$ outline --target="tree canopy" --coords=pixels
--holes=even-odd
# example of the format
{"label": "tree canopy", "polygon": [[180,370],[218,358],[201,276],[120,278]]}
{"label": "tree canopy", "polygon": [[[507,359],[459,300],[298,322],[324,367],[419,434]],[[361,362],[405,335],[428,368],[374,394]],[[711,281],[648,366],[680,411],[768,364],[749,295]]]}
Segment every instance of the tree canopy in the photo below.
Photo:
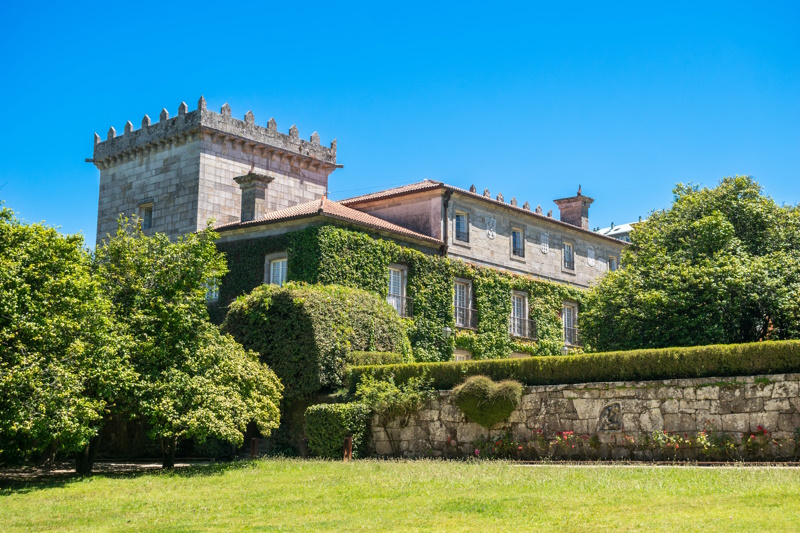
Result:
{"label": "tree canopy", "polygon": [[110,302],[105,296],[100,279],[92,274],[91,259],[80,235],[62,235],[54,228],[39,224],[27,224],[20,221],[10,209],[2,208],[0,212],[0,464],[10,464],[41,458],[52,458],[56,452],[77,452],[85,448],[97,432],[104,416],[125,391],[133,376],[124,351],[119,349],[124,340],[110,319]]}
{"label": "tree canopy", "polygon": [[779,205],[770,197],[763,195],[761,186],[749,177],[737,176],[723,179],[715,189],[679,184],[674,189],[674,202],[669,209],[653,212],[648,220],[636,225],[631,235],[631,246],[623,253],[621,269],[606,276],[590,291],[580,321],[584,341],[595,350],[608,350],[746,342],[800,337],[800,207]]}
{"label": "tree canopy", "polygon": [[171,241],[164,234],[145,237],[137,223],[122,219],[117,233],[96,250],[96,264],[112,303],[113,315],[131,341],[129,346],[131,366],[139,376],[130,399],[129,412],[146,420],[152,437],[161,441],[165,454],[164,467],[173,466],[176,446],[181,439],[195,437],[202,441],[210,436],[241,445],[247,424],[253,420],[265,435],[278,426],[280,401],[283,388],[275,374],[252,352],[246,351],[229,336],[221,334],[209,320],[205,299],[209,284],[222,277],[226,270],[225,259],[215,248],[216,234],[209,229]]}

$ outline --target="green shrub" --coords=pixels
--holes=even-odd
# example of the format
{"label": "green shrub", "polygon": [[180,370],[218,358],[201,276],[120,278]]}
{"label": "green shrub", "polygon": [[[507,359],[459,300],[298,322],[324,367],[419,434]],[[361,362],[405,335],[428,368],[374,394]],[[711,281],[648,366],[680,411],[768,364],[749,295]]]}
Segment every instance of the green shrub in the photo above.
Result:
{"label": "green shrub", "polygon": [[379,380],[367,375],[362,378],[356,390],[356,395],[360,401],[369,406],[378,417],[384,426],[389,424],[392,420],[399,417],[402,421],[401,425],[406,427],[411,416],[420,410],[430,398],[432,391],[430,380],[426,379],[424,375],[412,377],[399,385],[395,384],[393,377],[389,375]]}
{"label": "green shrub", "polygon": [[412,377],[398,386],[391,375],[386,376],[378,380],[367,374],[363,376],[356,390],[356,397],[363,403],[369,406],[372,412],[377,418],[386,435],[394,454],[399,452],[396,439],[389,427],[394,420],[399,419],[401,427],[406,427],[410,420],[411,416],[418,412],[428,401],[433,393],[430,381],[423,376]]}
{"label": "green shrub", "polygon": [[485,376],[471,376],[463,383],[453,389],[453,401],[469,419],[488,429],[500,422],[507,419],[520,403],[522,395],[522,384],[517,381],[505,380],[497,383]]}
{"label": "green shrub", "polygon": [[366,439],[370,408],[360,403],[343,403],[341,404],[319,404],[310,406],[305,413],[305,429],[308,440],[309,451],[313,456],[332,459],[342,459],[344,439],[349,436],[353,436],[353,458],[366,457]]}
{"label": "green shrub", "polygon": [[395,364],[401,364],[405,362],[402,354],[393,352],[359,351],[354,351],[347,354],[347,365],[354,366],[384,365]]}
{"label": "green shrub", "polygon": [[425,363],[351,368],[349,372],[350,391],[355,391],[363,376],[369,375],[379,379],[389,375],[400,384],[410,378],[424,375],[431,379],[434,387],[439,390],[450,389],[462,382],[466,376],[485,375],[495,380],[514,379],[526,385],[549,385],[588,382],[656,380],[666,379],[732,376],[795,372],[800,372],[800,341],[777,341],[743,344],[672,348],[600,353],[558,357],[535,357],[516,359],[436,363]]}
{"label": "green shrub", "polygon": [[338,286],[308,285],[290,283],[281,288],[274,285],[260,285],[248,295],[239,298],[231,305],[222,327],[244,346],[259,353],[264,361],[274,370],[285,387],[285,399],[290,400],[309,397],[320,390],[330,390],[342,386],[346,363],[346,355],[354,350],[402,351],[409,349],[403,321],[384,299],[366,291]]}

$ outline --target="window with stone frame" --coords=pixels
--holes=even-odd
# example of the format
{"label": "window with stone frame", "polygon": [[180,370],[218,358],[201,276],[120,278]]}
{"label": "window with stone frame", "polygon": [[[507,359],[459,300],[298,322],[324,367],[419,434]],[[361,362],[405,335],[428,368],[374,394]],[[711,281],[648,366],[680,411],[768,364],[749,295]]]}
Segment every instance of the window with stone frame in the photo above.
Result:
{"label": "window with stone frame", "polygon": [[454,286],[454,314],[456,327],[463,328],[474,328],[476,323],[472,301],[472,285],[470,280],[460,279],[456,279]]}
{"label": "window with stone frame", "polygon": [[463,242],[469,242],[469,218],[467,213],[461,212],[456,212],[455,217],[455,240]]}
{"label": "window with stone frame", "polygon": [[577,324],[577,304],[573,302],[564,302],[562,312],[562,318],[564,337],[564,341],[566,345],[579,345],[579,338]]}
{"label": "window with stone frame", "polygon": [[274,254],[266,257],[265,260],[265,268],[264,283],[283,286],[287,280],[288,270],[288,259],[286,254]]}
{"label": "window with stone frame", "polygon": [[618,262],[617,257],[613,256],[609,256],[608,263],[608,270],[611,271],[616,271],[618,267]]}
{"label": "window with stone frame", "polygon": [[411,316],[411,306],[410,301],[406,296],[407,270],[405,266],[392,264],[389,268],[387,302],[397,311],[400,316]]}
{"label": "window with stone frame", "polygon": [[563,245],[563,268],[569,270],[575,270],[575,260],[574,247],[573,243],[564,240]]}
{"label": "window with stone frame", "polygon": [[138,215],[140,220],[142,230],[150,230],[153,226],[153,202],[146,202],[139,205],[139,211]]}
{"label": "window with stone frame", "polygon": [[509,329],[512,336],[521,337],[529,337],[531,332],[529,324],[528,315],[527,293],[514,291],[512,294],[512,310],[510,320],[510,325]]}
{"label": "window with stone frame", "polygon": [[520,228],[514,227],[511,234],[512,238],[512,257],[524,258],[525,254],[525,243],[524,230]]}

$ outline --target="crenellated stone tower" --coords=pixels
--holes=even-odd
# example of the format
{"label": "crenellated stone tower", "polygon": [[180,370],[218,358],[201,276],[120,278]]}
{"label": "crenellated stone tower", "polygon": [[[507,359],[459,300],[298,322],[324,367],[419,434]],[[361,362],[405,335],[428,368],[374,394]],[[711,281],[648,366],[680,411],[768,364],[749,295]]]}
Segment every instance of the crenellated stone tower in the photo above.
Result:
{"label": "crenellated stone tower", "polygon": [[248,111],[243,120],[233,118],[228,104],[223,105],[219,114],[207,109],[205,99],[201,96],[196,110],[189,112],[186,103],[180,103],[177,116],[170,118],[166,109],[162,110],[158,122],[153,124],[146,114],[140,129],[135,131],[131,122],[127,122],[123,135],[118,136],[112,126],[105,141],[95,134],[93,162],[100,171],[97,243],[116,230],[117,218],[120,214],[140,216],[146,233],[163,232],[172,238],[203,229],[211,218],[218,224],[240,221],[242,215],[242,190],[251,195],[249,189],[240,187],[235,178],[247,175],[259,175],[264,186],[258,206],[262,213],[246,211],[255,218],[264,213],[318,199],[327,194],[328,176],[337,168],[335,139],[329,147],[321,146],[318,133],[314,132],[309,141],[301,140],[296,127],[292,126],[288,134],[278,133],[275,119],[270,119],[266,128],[255,124],[253,113]]}

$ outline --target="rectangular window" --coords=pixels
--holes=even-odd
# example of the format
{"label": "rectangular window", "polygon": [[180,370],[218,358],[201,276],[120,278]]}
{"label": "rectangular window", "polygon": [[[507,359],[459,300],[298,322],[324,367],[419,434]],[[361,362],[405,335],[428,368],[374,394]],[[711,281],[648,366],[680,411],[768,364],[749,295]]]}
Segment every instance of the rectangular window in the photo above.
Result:
{"label": "rectangular window", "polygon": [[577,306],[573,303],[564,303],[562,314],[562,319],[564,331],[564,341],[566,345],[578,345],[579,341],[577,325]]}
{"label": "rectangular window", "polygon": [[410,316],[410,304],[405,295],[406,290],[406,269],[399,266],[390,266],[389,271],[389,281],[387,301],[398,313],[401,316]]}
{"label": "rectangular window", "polygon": [[512,308],[510,328],[509,327],[511,335],[519,337],[530,337],[530,332],[528,318],[527,299],[527,295],[523,293],[512,293]]}
{"label": "rectangular window", "polygon": [[139,216],[141,223],[141,230],[147,230],[152,228],[153,220],[152,221],[153,213],[153,204],[151,201],[150,203],[139,204]]}
{"label": "rectangular window", "polygon": [[287,281],[287,266],[288,262],[287,258],[280,258],[269,261],[269,283],[276,285],[281,286]]}
{"label": "rectangular window", "polygon": [[206,284],[206,302],[216,302],[219,298],[219,282],[215,279],[211,279]]}
{"label": "rectangular window", "polygon": [[455,216],[455,239],[459,241],[465,242],[469,242],[469,228],[468,215],[464,213],[457,212]]}
{"label": "rectangular window", "polygon": [[610,271],[616,271],[618,267],[617,262],[617,258],[613,256],[609,256],[608,263],[609,272]]}
{"label": "rectangular window", "polygon": [[574,270],[574,251],[573,244],[568,242],[563,242],[563,254],[564,268],[570,270]]}
{"label": "rectangular window", "polygon": [[516,228],[512,228],[512,255],[518,257],[524,257],[524,247],[525,249],[524,241],[524,234],[523,230]]}
{"label": "rectangular window", "polygon": [[454,304],[455,326],[462,328],[470,328],[474,327],[472,303],[471,298],[471,283],[466,280],[459,280],[455,282],[454,290]]}

